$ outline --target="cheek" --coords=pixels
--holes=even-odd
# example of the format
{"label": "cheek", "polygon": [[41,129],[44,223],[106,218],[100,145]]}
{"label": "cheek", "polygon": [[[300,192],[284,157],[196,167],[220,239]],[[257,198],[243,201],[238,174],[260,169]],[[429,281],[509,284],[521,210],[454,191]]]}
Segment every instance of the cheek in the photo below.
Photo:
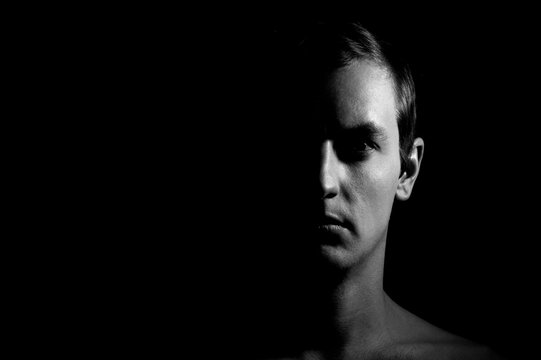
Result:
{"label": "cheek", "polygon": [[399,159],[387,159],[387,161],[380,161],[383,159],[376,159],[357,171],[354,176],[358,178],[356,192],[361,198],[357,200],[360,201],[367,212],[374,216],[376,221],[387,221],[393,204],[397,188],[400,169]]}

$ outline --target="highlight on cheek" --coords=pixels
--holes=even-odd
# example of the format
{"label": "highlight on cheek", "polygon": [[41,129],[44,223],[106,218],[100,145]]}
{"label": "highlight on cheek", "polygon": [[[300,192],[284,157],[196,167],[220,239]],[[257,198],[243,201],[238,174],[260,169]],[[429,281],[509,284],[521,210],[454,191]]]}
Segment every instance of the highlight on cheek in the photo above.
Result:
{"label": "highlight on cheek", "polygon": [[391,159],[391,156],[385,155],[373,150],[373,152],[369,158],[362,162],[353,163],[348,166],[350,175],[355,181],[358,186],[359,190],[377,187],[378,188],[396,186],[400,171],[400,164],[399,157],[395,155],[396,159]]}

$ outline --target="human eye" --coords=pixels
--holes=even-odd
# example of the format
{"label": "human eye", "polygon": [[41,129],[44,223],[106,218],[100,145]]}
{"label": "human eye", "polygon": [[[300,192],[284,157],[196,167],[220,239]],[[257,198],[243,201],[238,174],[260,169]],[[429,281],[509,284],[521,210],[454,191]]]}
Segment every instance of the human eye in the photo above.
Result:
{"label": "human eye", "polygon": [[345,161],[354,162],[358,161],[362,161],[368,158],[371,152],[377,149],[377,145],[372,141],[368,139],[362,139],[364,140],[351,141],[339,143],[336,147],[337,155]]}

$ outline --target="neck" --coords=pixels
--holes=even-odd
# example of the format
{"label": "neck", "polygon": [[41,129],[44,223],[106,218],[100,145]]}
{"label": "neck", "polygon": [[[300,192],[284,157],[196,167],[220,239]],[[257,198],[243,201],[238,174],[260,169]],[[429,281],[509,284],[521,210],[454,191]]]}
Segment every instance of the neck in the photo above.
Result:
{"label": "neck", "polygon": [[362,261],[347,270],[333,269],[335,276],[331,276],[326,291],[327,296],[323,306],[319,308],[317,316],[323,319],[318,328],[314,345],[327,344],[321,350],[325,358],[348,358],[374,348],[387,340],[388,317],[390,302],[383,289],[383,268],[385,248],[385,241],[381,241],[373,251]]}

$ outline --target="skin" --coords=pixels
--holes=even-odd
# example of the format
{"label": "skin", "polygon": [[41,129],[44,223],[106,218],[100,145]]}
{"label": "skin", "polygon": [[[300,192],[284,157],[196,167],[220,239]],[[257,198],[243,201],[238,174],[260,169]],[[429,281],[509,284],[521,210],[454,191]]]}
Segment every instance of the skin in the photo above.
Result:
{"label": "skin", "polygon": [[[321,126],[324,135],[320,144],[319,185],[323,211],[341,220],[345,226],[320,226],[318,230],[322,238],[332,238],[332,242],[323,240],[320,244],[321,255],[340,273],[329,294],[332,304],[331,309],[322,309],[319,315],[330,319],[328,333],[341,334],[328,345],[307,349],[298,359],[480,359],[489,358],[488,350],[433,326],[402,308],[389,298],[383,288],[383,266],[389,219],[394,201],[409,199],[420,168],[424,146],[423,139],[416,139],[408,160],[410,164],[408,173],[401,171],[400,163],[396,100],[392,80],[386,70],[369,61],[357,61],[332,73],[325,79],[320,95],[313,104],[312,113],[319,114],[316,120]],[[354,129],[369,127],[379,129],[376,135],[359,135]]]}
{"label": "skin", "polygon": [[[326,137],[322,145],[320,176],[320,184],[323,194],[324,210],[336,215],[352,224],[352,228],[341,233],[341,244],[337,246],[327,246],[322,249],[331,261],[342,267],[352,267],[376,252],[386,238],[387,226],[395,196],[401,191],[400,197],[404,199],[408,197],[414,181],[402,185],[399,190],[400,178],[399,135],[396,120],[396,105],[392,84],[385,71],[366,62],[356,63],[335,72],[325,84],[324,95],[329,101],[325,102],[329,109],[323,112],[332,114],[328,119],[323,119]],[[381,135],[371,139],[356,139],[355,143],[338,144],[340,134],[346,134],[356,126],[372,124],[381,130]],[[345,149],[339,153],[337,145]],[[368,142],[359,146],[356,142]]]}

